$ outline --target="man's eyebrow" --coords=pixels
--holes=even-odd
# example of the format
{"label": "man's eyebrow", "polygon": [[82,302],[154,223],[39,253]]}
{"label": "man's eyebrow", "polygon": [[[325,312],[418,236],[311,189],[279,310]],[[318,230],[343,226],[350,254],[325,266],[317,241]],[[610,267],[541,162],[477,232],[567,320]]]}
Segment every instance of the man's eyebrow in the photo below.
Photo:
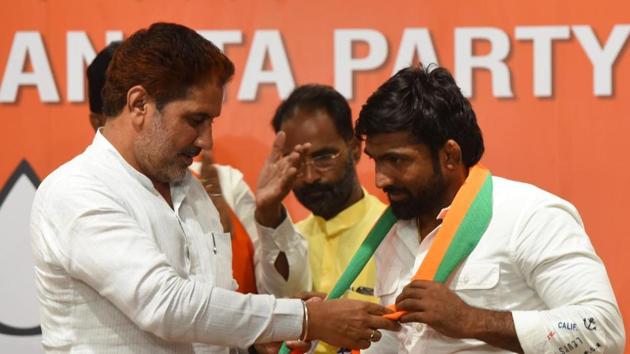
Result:
{"label": "man's eyebrow", "polygon": [[317,150],[313,151],[310,152],[310,155],[314,156],[328,154],[333,154],[339,152],[339,149],[332,147],[324,147]]}
{"label": "man's eyebrow", "polygon": [[210,114],[206,112],[191,112],[187,114],[187,116],[191,116],[198,117],[205,119],[212,119],[216,118],[214,117]]}

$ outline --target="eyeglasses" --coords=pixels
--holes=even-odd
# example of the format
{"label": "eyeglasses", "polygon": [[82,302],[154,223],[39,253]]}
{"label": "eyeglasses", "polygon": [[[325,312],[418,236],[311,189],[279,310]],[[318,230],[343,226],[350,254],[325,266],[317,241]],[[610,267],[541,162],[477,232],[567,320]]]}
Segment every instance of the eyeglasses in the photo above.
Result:
{"label": "eyeglasses", "polygon": [[302,165],[301,174],[305,170],[306,166],[311,165],[316,171],[320,172],[324,172],[328,171],[334,167],[337,159],[338,159],[342,152],[342,151],[335,153],[328,153],[315,156],[314,157],[305,159]]}

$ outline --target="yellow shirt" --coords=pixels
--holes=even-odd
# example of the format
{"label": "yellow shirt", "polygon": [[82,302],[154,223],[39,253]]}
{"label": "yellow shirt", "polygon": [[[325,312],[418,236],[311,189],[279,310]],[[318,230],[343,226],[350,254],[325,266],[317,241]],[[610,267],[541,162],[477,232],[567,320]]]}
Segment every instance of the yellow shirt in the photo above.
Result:
{"label": "yellow shirt", "polygon": [[[328,221],[312,214],[297,224],[297,227],[307,240],[308,244],[309,263],[313,280],[313,291],[329,293],[355,253],[375,223],[386,207],[380,200],[363,190],[364,197]],[[344,297],[378,303],[377,298],[359,293],[366,289],[373,292],[375,281],[375,262],[371,259],[352,285],[351,290]],[[337,348],[322,342],[317,346],[316,353],[337,353]]]}

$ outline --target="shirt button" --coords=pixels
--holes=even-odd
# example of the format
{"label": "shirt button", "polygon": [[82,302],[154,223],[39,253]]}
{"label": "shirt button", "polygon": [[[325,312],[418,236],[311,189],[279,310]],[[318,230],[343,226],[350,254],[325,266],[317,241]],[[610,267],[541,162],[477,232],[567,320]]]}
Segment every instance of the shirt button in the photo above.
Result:
{"label": "shirt button", "polygon": [[463,284],[465,284],[469,282],[469,280],[470,280],[468,276],[465,276],[463,280]]}

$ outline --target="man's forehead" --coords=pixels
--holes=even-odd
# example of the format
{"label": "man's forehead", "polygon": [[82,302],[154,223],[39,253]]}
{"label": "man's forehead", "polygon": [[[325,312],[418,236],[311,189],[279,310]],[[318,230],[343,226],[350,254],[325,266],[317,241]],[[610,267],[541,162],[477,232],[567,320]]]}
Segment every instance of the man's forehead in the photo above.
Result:
{"label": "man's forehead", "polygon": [[418,144],[410,133],[405,131],[401,131],[399,132],[385,133],[370,135],[366,137],[366,142],[365,147],[367,153],[373,150],[385,150],[411,149]]}
{"label": "man's forehead", "polygon": [[334,147],[341,147],[347,143],[338,132],[331,118],[324,111],[313,111],[308,113],[303,113],[292,117],[284,121],[281,125],[281,130],[285,132],[286,136],[286,143],[285,150],[290,149],[296,144],[311,143],[312,145],[311,152],[321,148]]}
{"label": "man's forehead", "polygon": [[223,87],[211,82],[203,84],[192,86],[187,90],[186,96],[173,102],[178,103],[184,107],[192,113],[196,112],[201,113],[205,113],[213,117],[220,115],[222,105],[224,90],[223,92]]}
{"label": "man's forehead", "polygon": [[322,133],[333,134],[340,137],[332,119],[323,109],[310,109],[312,110],[297,109],[291,116],[283,121],[280,128],[289,134],[294,133],[298,133],[315,137],[320,137]]}

